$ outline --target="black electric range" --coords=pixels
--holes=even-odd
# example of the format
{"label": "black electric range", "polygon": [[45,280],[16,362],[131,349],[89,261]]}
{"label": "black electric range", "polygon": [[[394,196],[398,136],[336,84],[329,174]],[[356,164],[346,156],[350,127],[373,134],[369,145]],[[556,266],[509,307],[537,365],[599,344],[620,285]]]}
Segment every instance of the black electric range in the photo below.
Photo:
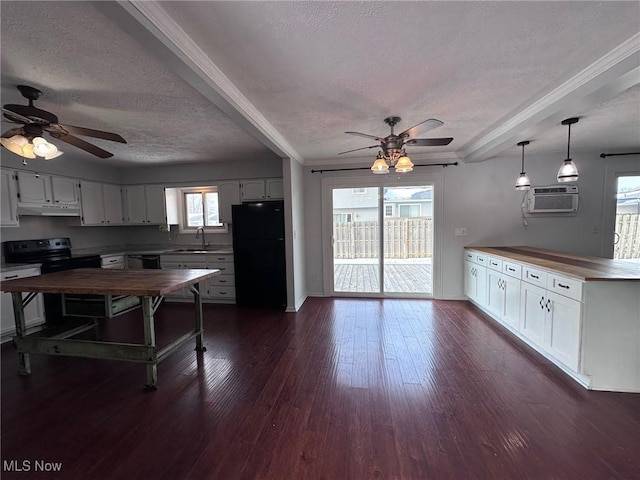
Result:
{"label": "black electric range", "polygon": [[[4,263],[41,264],[41,274],[81,268],[101,268],[101,259],[99,255],[86,255],[74,256],[71,252],[71,242],[69,238],[52,238],[48,239],[40,239],[9,241],[3,241]],[[63,319],[62,294],[44,294],[44,306],[47,325],[58,325]]]}

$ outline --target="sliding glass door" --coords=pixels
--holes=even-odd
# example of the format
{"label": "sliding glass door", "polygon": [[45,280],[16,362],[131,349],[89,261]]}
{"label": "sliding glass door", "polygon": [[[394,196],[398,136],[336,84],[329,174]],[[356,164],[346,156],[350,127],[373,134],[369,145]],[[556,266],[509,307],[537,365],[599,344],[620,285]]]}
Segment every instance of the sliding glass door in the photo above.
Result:
{"label": "sliding glass door", "polygon": [[432,277],[433,239],[433,185],[374,186],[367,185],[348,187],[332,188],[332,233],[333,293],[374,296],[379,295],[398,296],[431,295],[433,290]]}

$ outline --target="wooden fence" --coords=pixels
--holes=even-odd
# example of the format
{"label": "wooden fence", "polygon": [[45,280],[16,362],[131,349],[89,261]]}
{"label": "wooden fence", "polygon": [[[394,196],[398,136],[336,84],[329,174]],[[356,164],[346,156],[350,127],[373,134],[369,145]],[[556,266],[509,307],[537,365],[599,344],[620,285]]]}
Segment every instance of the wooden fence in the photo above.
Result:
{"label": "wooden fence", "polygon": [[[433,222],[431,217],[419,217],[401,218],[391,217],[384,219],[383,229],[385,258],[431,258],[433,251]],[[355,222],[334,223],[334,258],[339,259],[370,258],[378,258],[380,246],[379,241],[379,226],[377,221],[357,221]]]}
{"label": "wooden fence", "polygon": [[640,214],[617,214],[615,230],[617,234],[617,242],[614,246],[614,259],[636,259],[640,258]]}

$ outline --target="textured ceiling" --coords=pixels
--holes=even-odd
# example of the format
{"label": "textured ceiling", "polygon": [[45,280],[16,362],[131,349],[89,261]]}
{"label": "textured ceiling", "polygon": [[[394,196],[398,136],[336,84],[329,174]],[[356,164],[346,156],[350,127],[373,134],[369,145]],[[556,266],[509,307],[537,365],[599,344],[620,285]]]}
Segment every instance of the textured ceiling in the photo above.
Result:
{"label": "textured ceiling", "polygon": [[[564,117],[580,116],[580,122],[572,131],[572,150],[634,151],[640,150],[640,91],[639,58],[640,2],[137,2],[2,2],[2,103],[24,103],[14,85],[26,82],[46,92],[36,106],[55,112],[63,123],[119,132],[130,142],[126,145],[94,141],[116,155],[109,161],[119,165],[205,162],[291,156],[306,164],[347,163],[373,157],[375,149],[337,157],[336,153],[373,144],[367,139],[343,134],[348,130],[383,136],[389,132],[382,119],[390,115],[402,116],[401,130],[433,116],[445,123],[423,137],[455,137],[448,147],[412,147],[410,155],[419,159],[457,157],[473,162],[516,151],[515,143],[525,138],[533,141],[527,153],[560,152],[566,148],[566,128],[559,124]],[[94,161],[89,155],[65,146],[64,151]]]}

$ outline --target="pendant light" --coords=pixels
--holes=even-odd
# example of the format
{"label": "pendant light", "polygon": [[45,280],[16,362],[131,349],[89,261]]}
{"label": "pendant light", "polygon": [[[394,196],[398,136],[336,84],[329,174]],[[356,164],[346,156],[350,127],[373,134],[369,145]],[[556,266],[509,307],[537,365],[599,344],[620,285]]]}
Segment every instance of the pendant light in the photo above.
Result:
{"label": "pendant light", "polygon": [[557,179],[558,182],[574,182],[578,180],[578,171],[576,165],[572,161],[570,157],[570,139],[571,125],[577,123],[580,119],[575,117],[561,121],[562,125],[568,125],[568,134],[567,157],[564,161],[560,168],[558,172]]}
{"label": "pendant light", "polygon": [[523,141],[516,144],[522,147],[522,161],[521,172],[516,182],[515,188],[518,190],[529,190],[531,185],[530,180],[528,176],[525,171],[524,156],[524,147],[530,143],[529,141]]}

